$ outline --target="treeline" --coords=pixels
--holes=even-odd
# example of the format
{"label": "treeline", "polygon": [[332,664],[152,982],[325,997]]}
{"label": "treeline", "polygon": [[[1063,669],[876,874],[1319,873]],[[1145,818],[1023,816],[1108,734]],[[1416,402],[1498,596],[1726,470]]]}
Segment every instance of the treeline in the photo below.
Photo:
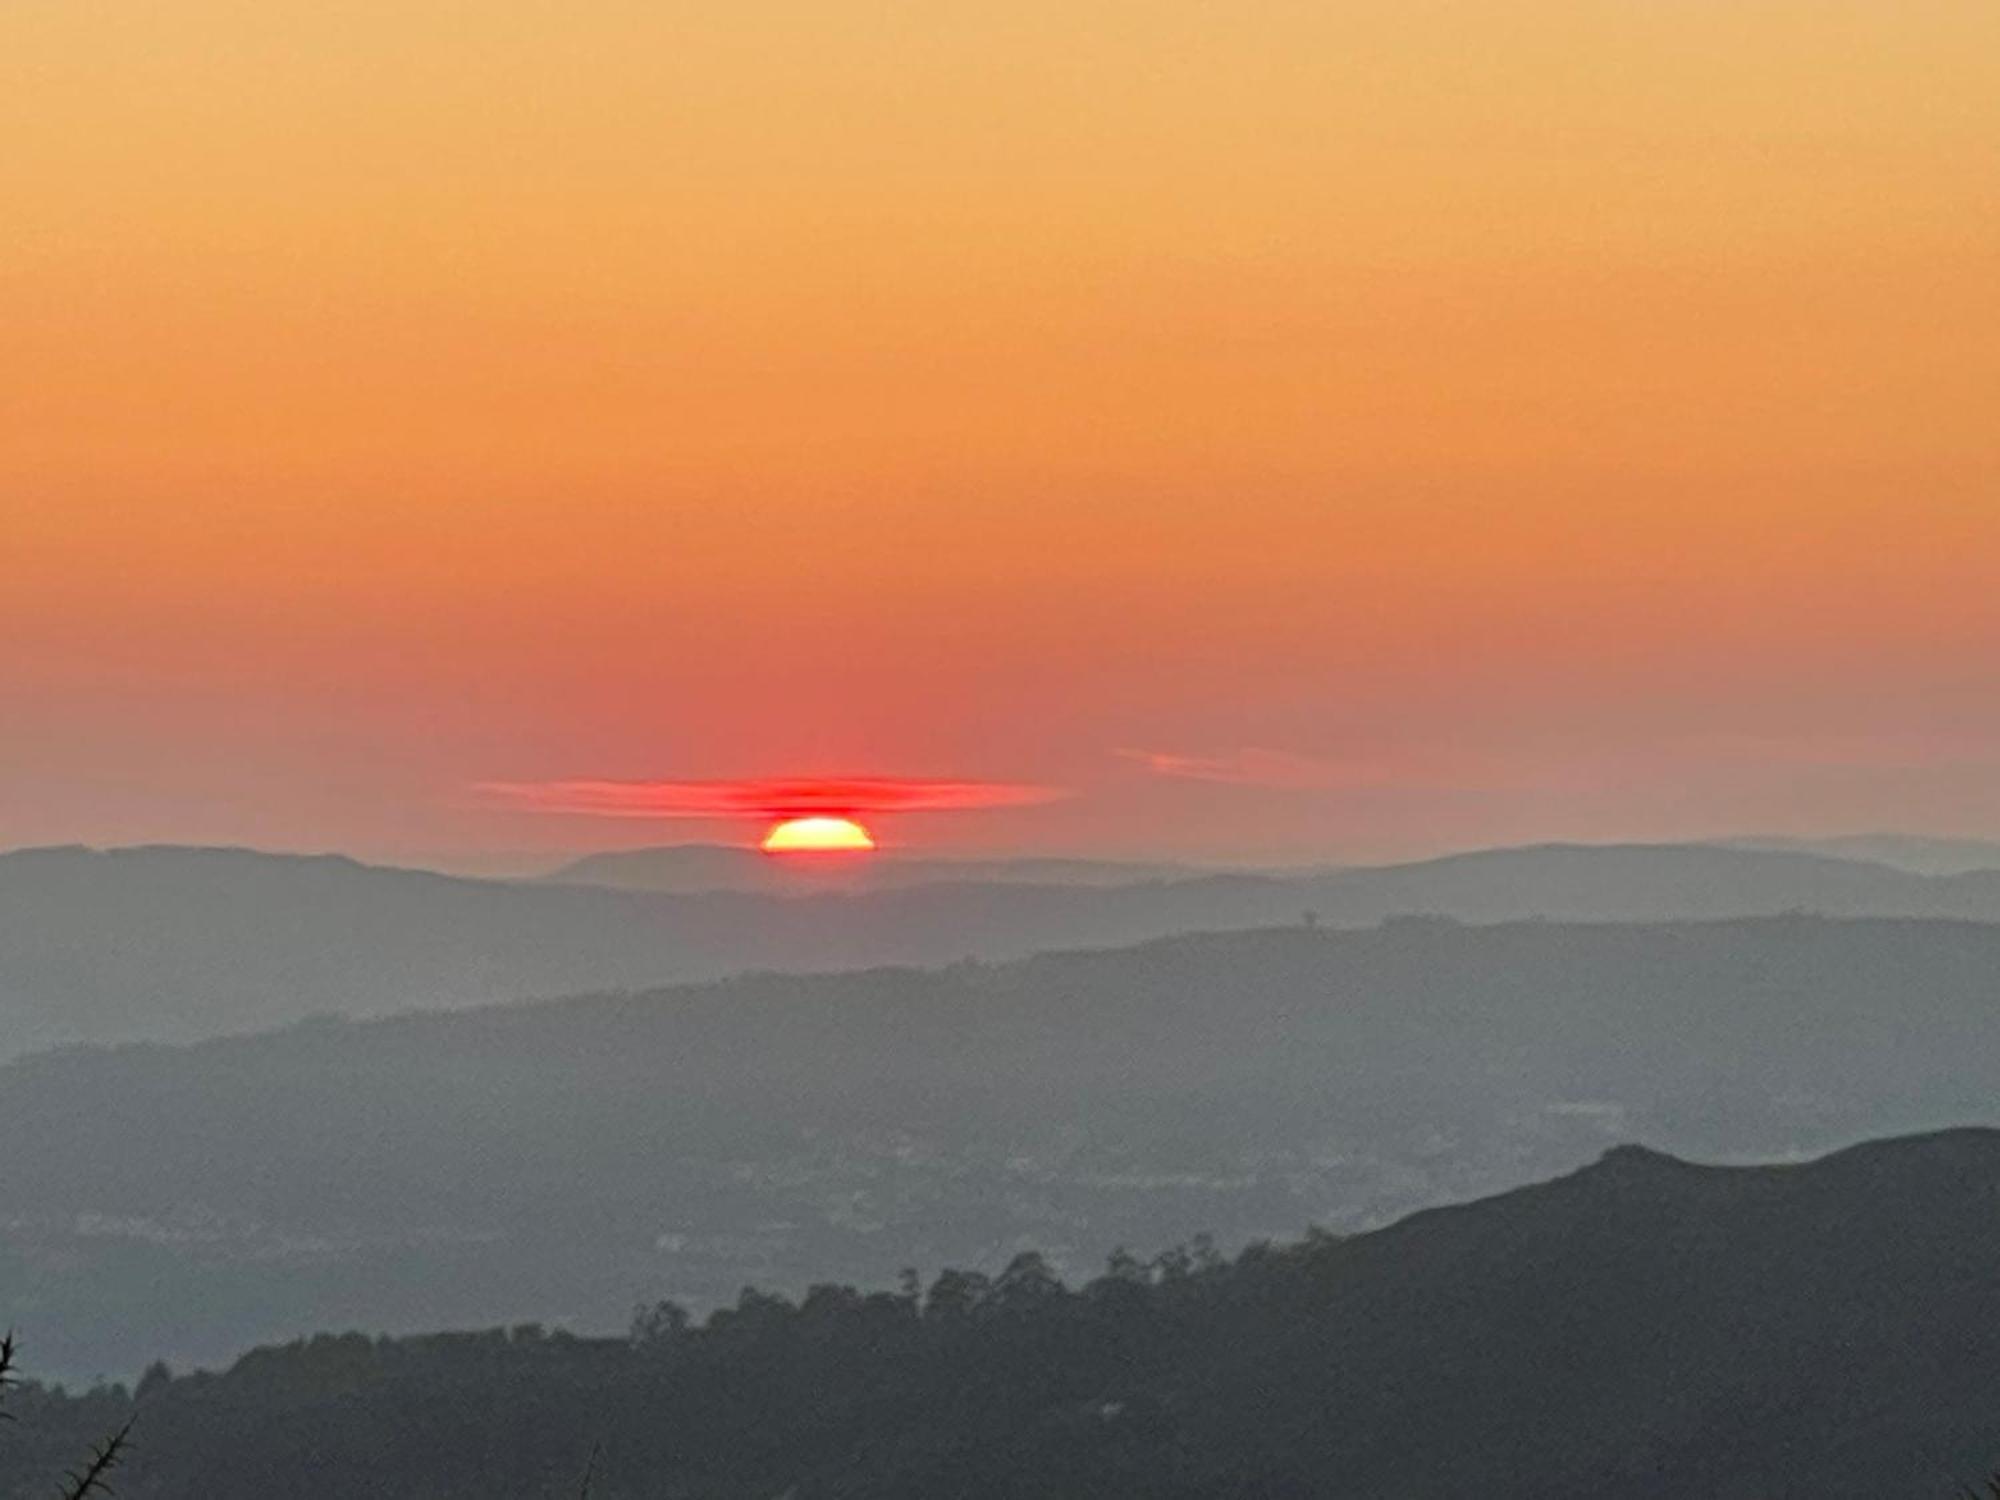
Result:
{"label": "treeline", "polygon": [[[133,1419],[128,1415],[117,1429],[78,1456],[73,1466],[63,1470],[60,1480],[59,1500],[89,1500],[93,1497],[110,1495],[111,1489],[110,1476],[122,1465],[128,1450]],[[5,1403],[19,1384],[17,1370],[18,1346],[15,1334],[11,1330],[0,1336],[0,1422],[13,1421],[13,1414],[5,1408]]]}
{"label": "treeline", "polygon": [[129,1500],[175,1497],[245,1500],[280,1490],[298,1500],[356,1496],[483,1500],[576,1493],[586,1466],[595,1500],[643,1496],[936,1495],[935,1485],[1006,1471],[1002,1494],[1097,1495],[1114,1475],[1129,1494],[1156,1493],[1161,1447],[1173,1426],[1172,1399],[1149,1378],[1178,1346],[1224,1336],[1233,1312],[1251,1300],[1282,1306],[1334,1238],[1317,1234],[1294,1246],[1255,1245],[1231,1261],[1202,1239],[1144,1261],[1121,1252],[1086,1286],[1067,1287],[1038,1253],[1018,1254],[998,1275],[947,1269],[926,1286],[910,1271],[893,1292],[818,1284],[796,1300],[752,1288],[701,1322],[670,1300],[637,1309],[625,1340],[583,1338],[537,1325],[406,1338],[324,1335],[247,1354],[226,1372],[176,1375],[157,1365],[133,1388],[115,1384],[78,1394],[28,1384],[17,1391],[18,1441],[0,1464],[0,1498],[40,1496],[84,1435],[136,1418],[138,1437],[118,1489]]}
{"label": "treeline", "polygon": [[52,1500],[65,1468],[136,1412],[135,1447],[117,1477],[123,1500],[539,1500],[577,1494],[588,1465],[592,1500],[1168,1500],[1604,1500],[1671,1500],[1729,1494],[1927,1500],[1993,1468],[2000,1397],[2000,1280],[1990,1272],[2000,1225],[2000,1131],[1966,1130],[1860,1147],[1802,1167],[1720,1170],[1625,1146],[1569,1177],[1352,1236],[1253,1247],[1230,1259],[1199,1243],[1144,1261],[1122,1253],[1086,1284],[1066,1286],[1039,1255],[1021,1254],[993,1276],[958,1270],[876,1291],[822,1284],[794,1299],[754,1290],[699,1322],[672,1302],[644,1307],[626,1338],[582,1338],[537,1327],[400,1339],[329,1335],[250,1354],[222,1374],[150,1372],[134,1390],[20,1389],[0,1461],[0,1500]]}

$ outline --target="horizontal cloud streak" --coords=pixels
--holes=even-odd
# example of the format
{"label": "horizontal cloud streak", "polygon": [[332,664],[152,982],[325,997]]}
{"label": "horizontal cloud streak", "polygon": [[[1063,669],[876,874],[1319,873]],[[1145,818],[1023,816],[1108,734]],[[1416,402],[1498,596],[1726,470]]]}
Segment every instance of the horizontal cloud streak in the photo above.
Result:
{"label": "horizontal cloud streak", "polygon": [[472,788],[476,796],[490,804],[531,812],[642,819],[768,817],[975,810],[1040,805],[1069,796],[1065,789],[1026,783],[895,777],[853,777],[849,778],[764,778],[692,781],[579,779],[538,782],[483,782]]}
{"label": "horizontal cloud streak", "polygon": [[1330,760],[1289,751],[1246,748],[1220,754],[1198,755],[1124,748],[1116,752],[1120,757],[1138,763],[1155,774],[1166,777],[1235,785],[1300,790],[1376,785],[1393,779],[1389,769],[1378,762]]}

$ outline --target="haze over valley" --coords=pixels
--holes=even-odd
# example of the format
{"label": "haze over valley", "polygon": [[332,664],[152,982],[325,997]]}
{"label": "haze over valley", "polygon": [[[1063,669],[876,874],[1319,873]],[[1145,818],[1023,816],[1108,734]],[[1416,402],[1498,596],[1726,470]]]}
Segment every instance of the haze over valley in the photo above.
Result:
{"label": "haze over valley", "polygon": [[1989,1060],[2000,1047],[2000,927],[1981,923],[1787,916],[1697,922],[1458,922],[1414,916],[1351,932],[1301,924],[1008,961],[814,976],[751,975],[695,986],[355,1022],[326,1019],[190,1046],[122,1045],[24,1057],[0,1070],[0,1195],[9,1317],[45,1327],[39,1358],[60,1374],[129,1374],[152,1355],[205,1363],[320,1327],[408,1330],[541,1320],[606,1332],[644,1295],[714,1307],[747,1283],[793,1292],[826,1277],[886,1287],[903,1266],[995,1268],[1028,1247],[1075,1274],[1122,1244],[1148,1253],[1202,1231],[1230,1249],[1253,1237],[1369,1227],[1422,1207],[1559,1173],[1624,1140],[1731,1161],[1819,1152],[1872,1136],[1994,1119]]}

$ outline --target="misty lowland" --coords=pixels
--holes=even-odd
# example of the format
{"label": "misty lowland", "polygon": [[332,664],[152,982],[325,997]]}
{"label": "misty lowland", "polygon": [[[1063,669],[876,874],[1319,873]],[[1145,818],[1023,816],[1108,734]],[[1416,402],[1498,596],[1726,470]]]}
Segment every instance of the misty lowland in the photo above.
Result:
{"label": "misty lowland", "polygon": [[2000,0],[124,0],[0,0],[0,1500],[2000,1500]]}

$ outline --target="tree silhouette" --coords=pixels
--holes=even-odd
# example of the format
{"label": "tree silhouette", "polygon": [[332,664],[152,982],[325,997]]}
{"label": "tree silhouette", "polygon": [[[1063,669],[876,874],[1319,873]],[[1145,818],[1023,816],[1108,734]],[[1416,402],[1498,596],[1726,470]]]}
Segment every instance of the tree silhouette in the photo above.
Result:
{"label": "tree silhouette", "polygon": [[[108,1477],[124,1460],[129,1450],[133,1419],[129,1418],[115,1432],[94,1446],[80,1466],[66,1472],[60,1500],[86,1500],[90,1496],[109,1493]],[[15,1333],[11,1330],[0,1338],[0,1402],[18,1382],[18,1346]],[[12,1421],[12,1414],[0,1409],[0,1420]]]}

